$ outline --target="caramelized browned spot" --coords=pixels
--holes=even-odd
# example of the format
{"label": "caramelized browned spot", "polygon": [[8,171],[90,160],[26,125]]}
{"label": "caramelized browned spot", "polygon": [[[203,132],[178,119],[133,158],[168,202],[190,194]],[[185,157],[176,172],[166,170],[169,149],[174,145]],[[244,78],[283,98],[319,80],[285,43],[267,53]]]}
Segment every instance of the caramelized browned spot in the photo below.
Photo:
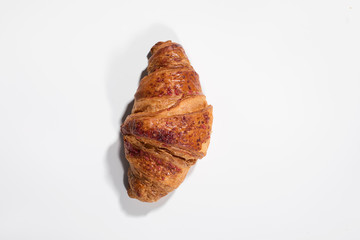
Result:
{"label": "caramelized browned spot", "polygon": [[135,95],[135,99],[147,98],[167,96],[190,95],[202,95],[202,92],[199,80],[199,76],[195,71],[186,69],[178,69],[180,70],[166,71],[157,71],[147,76],[142,79],[141,84],[137,91]]}
{"label": "caramelized browned spot", "polygon": [[199,112],[163,118],[145,118],[133,119],[127,122],[127,123],[123,128],[125,134],[132,134],[153,139],[166,144],[177,145],[181,147],[189,148],[196,151],[200,151],[202,147],[202,143],[206,142],[209,138],[211,132],[212,116],[211,112],[212,110],[211,106]]}
{"label": "caramelized browned spot", "polygon": [[181,169],[171,162],[161,158],[155,156],[136,147],[128,142],[125,142],[125,151],[126,155],[131,157],[135,157],[138,159],[131,161],[134,163],[136,162],[137,167],[140,171],[145,172],[148,177],[155,178],[160,181],[161,180],[165,180],[165,177],[169,176],[174,175],[181,172]]}

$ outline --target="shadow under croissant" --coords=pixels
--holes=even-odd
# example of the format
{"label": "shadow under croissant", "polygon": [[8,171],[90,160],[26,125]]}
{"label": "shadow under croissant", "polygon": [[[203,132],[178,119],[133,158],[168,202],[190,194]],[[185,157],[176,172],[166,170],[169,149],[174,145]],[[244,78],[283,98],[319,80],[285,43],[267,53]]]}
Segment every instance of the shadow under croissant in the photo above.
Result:
{"label": "shadow under croissant", "polygon": [[[119,116],[118,110],[121,104],[119,96],[121,96],[122,92],[121,81],[129,81],[128,76],[130,76],[131,66],[129,69],[129,64],[134,64],[138,62],[138,57],[142,56],[145,57],[139,50],[139,45],[143,45],[145,41],[151,41],[151,44],[155,44],[158,41],[172,40],[177,41],[177,36],[169,29],[161,25],[154,25],[143,34],[134,40],[123,54],[117,56],[111,69],[109,78],[107,83],[110,102],[113,108],[115,115]],[[120,132],[116,142],[109,147],[106,154],[106,163],[112,184],[120,198],[120,204],[125,213],[136,216],[141,216],[161,207],[167,202],[174,192],[172,192],[155,203],[145,203],[138,200],[130,198],[127,193],[128,181],[127,173],[129,166],[129,164],[125,157],[125,154],[123,141],[123,137]],[[125,121],[126,117],[130,114],[135,101],[131,101],[124,112],[121,117],[121,124]],[[140,75],[139,82],[147,73],[146,68]],[[150,52],[146,57],[150,58]]]}

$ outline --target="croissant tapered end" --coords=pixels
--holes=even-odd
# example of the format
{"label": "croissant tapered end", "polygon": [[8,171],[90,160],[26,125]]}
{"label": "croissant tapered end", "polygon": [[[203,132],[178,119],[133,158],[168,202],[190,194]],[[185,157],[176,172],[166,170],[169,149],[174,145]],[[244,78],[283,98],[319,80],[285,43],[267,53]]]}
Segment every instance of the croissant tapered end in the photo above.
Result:
{"label": "croissant tapered end", "polygon": [[142,79],[135,95],[135,101],[132,113],[126,119],[121,128],[124,139],[125,154],[130,166],[128,173],[129,184],[128,195],[141,201],[148,202],[156,201],[178,187],[184,179],[190,167],[200,158],[205,157],[209,144],[213,118],[211,105],[208,105],[205,97],[202,92],[198,75],[190,64],[183,48],[178,44],[171,41],[159,42],[152,47],[148,67],[148,75]]}
{"label": "croissant tapered end", "polygon": [[165,46],[167,46],[172,44],[174,43],[170,40],[164,42],[160,42],[162,41],[156,43],[152,48],[151,47],[150,53],[153,54],[161,48]]}
{"label": "croissant tapered end", "polygon": [[147,71],[151,73],[157,70],[163,69],[184,68],[192,68],[184,50],[181,45],[170,41],[165,42],[159,42],[152,48],[151,52],[152,54],[149,60]]}

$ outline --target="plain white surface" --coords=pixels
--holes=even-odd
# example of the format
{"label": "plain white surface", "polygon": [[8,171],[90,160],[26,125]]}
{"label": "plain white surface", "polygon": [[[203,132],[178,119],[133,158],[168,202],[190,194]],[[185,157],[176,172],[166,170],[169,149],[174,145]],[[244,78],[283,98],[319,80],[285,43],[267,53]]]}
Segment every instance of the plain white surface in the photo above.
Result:
{"label": "plain white surface", "polygon": [[[254,239],[360,239],[360,6],[359,1],[191,1],[0,1],[0,239]],[[198,163],[181,186],[171,195],[154,204],[143,203],[128,198],[123,184],[124,170],[118,156],[119,146],[118,133],[121,119],[136,90],[141,73],[147,65],[146,55],[155,42],[169,39],[182,43],[198,74],[207,99],[214,107],[213,133],[208,155]]]}

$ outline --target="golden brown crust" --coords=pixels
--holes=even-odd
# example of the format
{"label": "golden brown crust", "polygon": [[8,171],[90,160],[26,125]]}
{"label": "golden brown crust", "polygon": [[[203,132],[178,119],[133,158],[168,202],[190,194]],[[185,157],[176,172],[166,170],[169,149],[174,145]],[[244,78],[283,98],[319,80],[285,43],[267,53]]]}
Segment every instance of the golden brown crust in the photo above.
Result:
{"label": "golden brown crust", "polygon": [[209,106],[202,110],[197,112],[158,118],[156,117],[142,117],[130,119],[123,127],[123,133],[152,139],[157,141],[164,146],[172,145],[172,146],[185,149],[193,153],[194,158],[204,156],[203,150],[203,144],[207,144],[210,135],[212,122],[212,107]]}
{"label": "golden brown crust", "polygon": [[148,69],[149,74],[157,70],[165,68],[166,69],[173,69],[185,67],[192,68],[183,48],[182,48],[180,44],[175,43],[167,41],[158,45],[153,47],[151,51],[152,55],[149,60]]}
{"label": "golden brown crust", "polygon": [[128,116],[121,128],[124,139],[125,153],[130,165],[128,173],[129,183],[128,196],[147,202],[156,201],[178,187],[184,179],[191,165],[195,164],[197,159],[205,156],[209,143],[212,124],[212,106],[207,104],[206,99],[202,92],[198,75],[191,66],[183,48],[179,44],[169,41],[156,43],[152,48],[148,66],[148,75],[142,79],[135,95],[135,101],[132,114]]}
{"label": "golden brown crust", "polygon": [[199,80],[198,74],[193,70],[186,68],[178,68],[180,69],[163,70],[154,72],[149,75],[144,77],[141,81],[141,83],[135,95],[135,99],[158,97],[171,97],[184,95],[202,95],[202,92]]}

